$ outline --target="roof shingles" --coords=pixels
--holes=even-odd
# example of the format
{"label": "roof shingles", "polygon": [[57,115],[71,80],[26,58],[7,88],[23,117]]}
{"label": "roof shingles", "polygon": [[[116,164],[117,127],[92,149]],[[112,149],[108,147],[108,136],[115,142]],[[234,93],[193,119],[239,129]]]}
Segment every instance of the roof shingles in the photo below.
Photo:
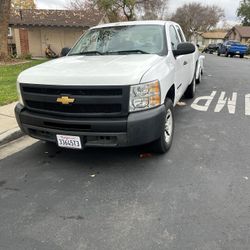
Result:
{"label": "roof shingles", "polygon": [[206,32],[202,34],[202,37],[208,39],[224,39],[227,33],[228,32],[218,31],[212,31],[210,32]]}
{"label": "roof shingles", "polygon": [[250,38],[250,26],[235,26],[235,29],[240,33],[241,37],[246,38]]}
{"label": "roof shingles", "polygon": [[104,16],[104,15],[96,11],[90,12],[66,10],[57,10],[37,9],[31,10],[33,9],[26,9],[22,10],[16,10],[11,13],[10,17],[9,26],[45,26],[68,27],[79,27],[88,28],[96,25],[100,23]]}

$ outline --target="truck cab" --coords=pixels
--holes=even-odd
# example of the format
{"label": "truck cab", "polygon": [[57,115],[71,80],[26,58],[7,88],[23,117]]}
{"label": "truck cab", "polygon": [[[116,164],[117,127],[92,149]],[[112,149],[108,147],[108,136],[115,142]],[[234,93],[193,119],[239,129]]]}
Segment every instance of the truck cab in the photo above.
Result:
{"label": "truck cab", "polygon": [[172,142],[174,130],[174,123],[173,108],[184,94],[190,99],[195,95],[196,82],[200,80],[203,65],[199,56],[198,49],[192,43],[187,43],[181,27],[177,23],[162,21],[135,21],[100,25],[92,28],[80,38],[66,56],[52,60],[24,71],[18,76],[17,87],[19,94],[19,102],[15,108],[16,118],[20,127],[24,133],[38,139],[56,143],[61,147],[80,149],[87,147],[120,147],[150,144],[154,150],[160,153],[168,152]]}

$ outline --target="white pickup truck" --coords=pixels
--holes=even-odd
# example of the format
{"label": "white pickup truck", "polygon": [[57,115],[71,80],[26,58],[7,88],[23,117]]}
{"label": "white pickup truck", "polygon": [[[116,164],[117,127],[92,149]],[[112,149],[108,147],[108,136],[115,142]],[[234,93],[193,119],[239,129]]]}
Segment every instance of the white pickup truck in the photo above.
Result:
{"label": "white pickup truck", "polygon": [[197,82],[201,81],[202,67],[202,60],[196,47],[192,43],[187,43],[181,28],[177,23],[162,21],[135,21],[100,25],[92,28],[81,37],[66,56],[50,61],[23,71],[19,76],[17,82],[17,87],[19,95],[19,102],[15,108],[16,118],[23,132],[35,138],[56,143],[61,147],[80,149],[87,147],[120,147],[147,144],[151,145],[156,152],[163,153],[167,152],[171,145],[173,137],[174,127],[173,108],[184,94],[188,99],[194,96]]}

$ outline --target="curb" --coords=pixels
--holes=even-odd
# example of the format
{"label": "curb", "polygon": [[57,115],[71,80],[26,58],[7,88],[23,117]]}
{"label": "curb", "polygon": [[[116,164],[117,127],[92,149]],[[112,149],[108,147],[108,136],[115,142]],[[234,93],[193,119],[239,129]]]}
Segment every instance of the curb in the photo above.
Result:
{"label": "curb", "polygon": [[24,134],[18,127],[7,131],[0,135],[0,146],[1,146],[12,141],[17,139],[23,136]]}

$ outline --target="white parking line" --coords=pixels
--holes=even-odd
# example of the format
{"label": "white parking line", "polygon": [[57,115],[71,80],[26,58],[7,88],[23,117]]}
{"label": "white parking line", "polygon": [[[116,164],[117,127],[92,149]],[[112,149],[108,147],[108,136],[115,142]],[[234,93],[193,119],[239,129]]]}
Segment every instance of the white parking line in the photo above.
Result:
{"label": "white parking line", "polygon": [[225,97],[226,93],[226,92],[222,91],[217,104],[215,108],[214,112],[219,112],[223,109],[227,102],[227,104],[228,110],[230,114],[234,114],[236,109],[237,93],[234,92],[232,96],[232,99]]}
{"label": "white parking line", "polygon": [[246,116],[250,116],[250,94],[246,94],[248,95],[245,95],[245,114]]}
{"label": "white parking line", "polygon": [[[194,109],[200,111],[207,111],[216,94],[217,91],[213,91],[210,96],[202,96],[195,99],[191,106]],[[206,103],[204,105],[198,104],[201,101],[206,101]]]}
{"label": "white parking line", "polygon": [[[226,93],[227,92],[223,91],[221,92],[214,110],[215,114],[221,112],[226,105],[228,110],[229,114],[235,114],[236,110],[237,98],[238,94],[235,92],[232,93],[232,97],[227,97]],[[215,98],[217,91],[212,91],[212,93],[208,96],[201,96],[195,99],[193,103],[191,104],[191,108],[195,109],[196,110],[205,112],[208,111],[209,107]],[[250,94],[246,94],[245,97],[245,114],[246,116],[250,116]]]}

